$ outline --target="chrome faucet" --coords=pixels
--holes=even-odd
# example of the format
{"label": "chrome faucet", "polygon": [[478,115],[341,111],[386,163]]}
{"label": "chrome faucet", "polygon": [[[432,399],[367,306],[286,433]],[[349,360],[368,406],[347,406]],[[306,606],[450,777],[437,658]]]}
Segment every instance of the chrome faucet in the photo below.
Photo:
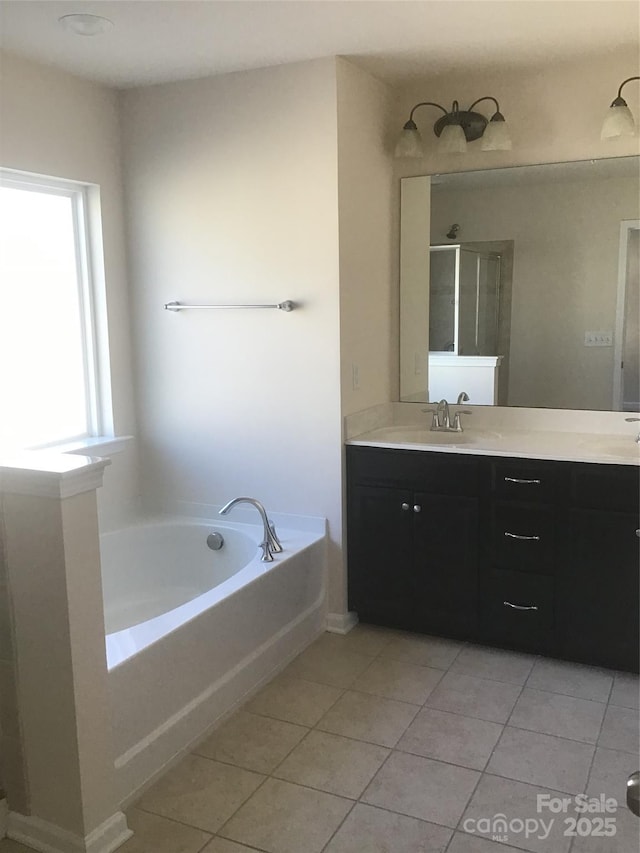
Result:
{"label": "chrome faucet", "polygon": [[[450,409],[448,401],[444,398],[438,402],[436,408],[426,408],[421,410],[424,412],[429,412],[433,414],[432,422],[430,430],[440,432],[463,432],[463,429],[460,418],[461,414],[473,414],[467,410],[459,410],[455,412],[454,417],[453,424],[451,424]],[[465,400],[469,399],[467,394],[463,390],[458,397],[457,405],[459,405]]]}
{"label": "chrome faucet", "polygon": [[255,507],[258,511],[261,517],[263,524],[263,540],[260,544],[262,551],[261,561],[269,562],[273,560],[273,553],[278,553],[283,551],[282,545],[276,533],[275,527],[268,517],[265,509],[262,503],[256,499],[249,497],[238,497],[228,502],[219,512],[220,515],[227,515],[233,507],[241,503],[247,503]]}

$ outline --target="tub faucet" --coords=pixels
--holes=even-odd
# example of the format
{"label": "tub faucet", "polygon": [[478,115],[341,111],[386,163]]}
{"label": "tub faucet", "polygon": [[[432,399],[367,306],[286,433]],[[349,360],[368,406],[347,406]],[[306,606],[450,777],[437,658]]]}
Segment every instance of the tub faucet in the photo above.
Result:
{"label": "tub faucet", "polygon": [[269,562],[273,560],[273,552],[277,553],[282,552],[283,548],[277,536],[274,525],[269,521],[266,511],[262,503],[256,499],[249,497],[238,497],[228,502],[219,512],[220,515],[227,515],[233,507],[241,503],[246,503],[250,504],[256,508],[260,514],[263,525],[263,540],[260,544],[262,551],[261,561]]}

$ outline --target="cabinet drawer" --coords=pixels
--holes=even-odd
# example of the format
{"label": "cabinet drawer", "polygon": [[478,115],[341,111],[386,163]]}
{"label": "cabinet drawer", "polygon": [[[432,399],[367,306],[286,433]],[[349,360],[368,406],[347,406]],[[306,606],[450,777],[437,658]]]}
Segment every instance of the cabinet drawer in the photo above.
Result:
{"label": "cabinet drawer", "polygon": [[547,463],[543,461],[520,459],[495,460],[492,466],[492,484],[494,495],[497,499],[530,503],[557,503],[567,491],[568,473],[566,466],[561,463]]}
{"label": "cabinet drawer", "polygon": [[576,463],[571,466],[571,503],[574,507],[589,509],[601,509],[611,511],[638,512],[640,501],[640,468],[635,466],[588,464]]}
{"label": "cabinet drawer", "polygon": [[548,651],[555,647],[555,584],[552,578],[512,571],[494,570],[486,576],[483,583],[482,604],[482,618],[483,632],[487,638],[507,645],[534,651]]}
{"label": "cabinet drawer", "polygon": [[553,574],[555,570],[556,532],[555,509],[537,506],[523,506],[518,504],[496,503],[493,508],[492,529],[492,563],[498,568],[542,574]]}

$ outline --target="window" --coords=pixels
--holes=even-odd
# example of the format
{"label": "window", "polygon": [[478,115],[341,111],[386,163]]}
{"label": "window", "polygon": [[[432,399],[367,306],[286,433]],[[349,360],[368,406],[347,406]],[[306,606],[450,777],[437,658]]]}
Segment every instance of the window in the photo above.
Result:
{"label": "window", "polygon": [[92,257],[89,210],[98,210],[97,187],[0,169],[0,448],[29,448],[85,439],[105,431],[105,389],[101,387],[97,343],[96,302],[95,279],[101,280]]}

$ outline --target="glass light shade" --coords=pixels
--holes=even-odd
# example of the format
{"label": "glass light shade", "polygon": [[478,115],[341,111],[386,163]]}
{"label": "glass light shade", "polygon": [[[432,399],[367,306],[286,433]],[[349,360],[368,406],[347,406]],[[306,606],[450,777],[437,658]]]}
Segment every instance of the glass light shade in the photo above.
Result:
{"label": "glass light shade", "polygon": [[613,139],[623,136],[633,136],[636,131],[635,123],[631,109],[625,104],[610,107],[604,120],[601,133],[601,140]]}
{"label": "glass light shade", "polygon": [[487,125],[481,139],[481,148],[483,151],[504,150],[511,150],[512,143],[508,126],[505,120],[491,120]]}
{"label": "glass light shade", "polygon": [[463,129],[459,124],[449,124],[444,127],[439,138],[437,149],[439,153],[466,153],[467,148],[467,144]]}
{"label": "glass light shade", "polygon": [[395,158],[420,158],[424,157],[424,150],[422,138],[417,128],[409,128],[405,127],[402,131],[398,140],[394,153]]}

